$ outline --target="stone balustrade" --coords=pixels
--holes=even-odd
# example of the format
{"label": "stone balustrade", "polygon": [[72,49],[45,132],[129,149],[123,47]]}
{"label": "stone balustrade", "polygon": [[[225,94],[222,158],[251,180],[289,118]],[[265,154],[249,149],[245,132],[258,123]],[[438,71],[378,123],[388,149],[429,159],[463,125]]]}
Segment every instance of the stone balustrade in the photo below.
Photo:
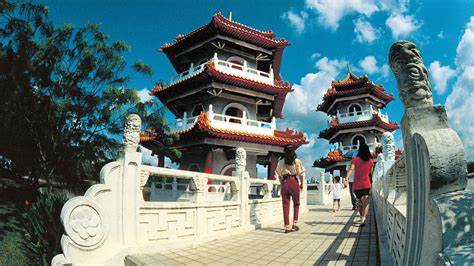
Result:
{"label": "stone balustrade", "polygon": [[[370,105],[368,109],[358,111],[346,112],[342,112],[342,113],[338,110],[335,117],[338,121],[340,123],[346,123],[353,122],[364,121],[372,119],[374,114],[377,114],[382,120],[383,121],[388,123],[389,119],[387,114],[383,114],[379,111],[374,110],[372,105]],[[334,118],[333,116],[330,120]]]}
{"label": "stone balustrade", "polygon": [[390,53],[390,65],[397,79],[401,99],[406,109],[402,119],[404,155],[395,162],[393,137],[389,132],[382,135],[383,155],[378,156],[371,193],[376,217],[380,250],[381,265],[470,265],[474,259],[473,234],[471,229],[474,225],[472,207],[474,200],[474,193],[470,190],[466,190],[467,176],[467,169],[463,145],[457,133],[449,127],[446,112],[443,106],[434,106],[426,68],[423,63],[420,53],[414,44],[406,41],[400,41],[393,44]]}
{"label": "stone balustrade", "polygon": [[[236,169],[231,176],[227,176],[156,167],[142,164],[142,154],[137,151],[141,121],[137,115],[131,115],[127,120],[124,132],[124,148],[119,160],[104,165],[100,174],[100,183],[89,188],[84,196],[75,197],[67,201],[62,210],[60,218],[66,231],[61,240],[62,253],[53,258],[52,265],[112,265],[123,264],[125,255],[132,253],[147,253],[214,239],[244,231],[282,220],[282,207],[279,191],[279,181],[250,178],[245,168],[246,156],[245,149],[237,148],[236,157]],[[248,199],[251,185],[263,186],[263,195],[262,199]],[[150,185],[157,186],[157,195],[149,195],[157,201],[145,201],[143,190]],[[183,192],[185,195],[162,201],[164,190]],[[306,201],[306,188],[302,194],[302,202]],[[302,203],[301,212],[305,212],[306,206]],[[216,183],[208,184],[209,179]]]}
{"label": "stone balustrade", "polygon": [[[276,120],[274,116],[271,121],[272,122],[267,122],[249,119],[248,120],[248,115],[244,110],[242,117],[231,116],[222,114],[215,113],[213,110],[213,106],[209,104],[209,108],[207,112],[207,117],[212,127],[220,129],[246,132],[250,132],[256,134],[272,136],[274,135],[274,131],[276,128]],[[187,117],[187,114],[185,113],[182,118],[177,119],[170,129],[171,133],[182,131],[186,130],[192,127],[196,122],[198,117]]]}
{"label": "stone balustrade", "polygon": [[[274,77],[273,68],[270,66],[269,72],[262,71],[252,68],[247,65],[247,61],[245,61],[241,64],[220,59],[218,57],[217,53],[214,53],[214,56],[208,61],[212,61],[214,63],[217,70],[223,73],[232,75],[267,84],[274,85]],[[177,75],[172,77],[169,85],[172,85],[180,81],[188,78],[196,74],[200,73],[208,62],[206,62],[199,65],[195,66],[191,64],[189,69]]]}

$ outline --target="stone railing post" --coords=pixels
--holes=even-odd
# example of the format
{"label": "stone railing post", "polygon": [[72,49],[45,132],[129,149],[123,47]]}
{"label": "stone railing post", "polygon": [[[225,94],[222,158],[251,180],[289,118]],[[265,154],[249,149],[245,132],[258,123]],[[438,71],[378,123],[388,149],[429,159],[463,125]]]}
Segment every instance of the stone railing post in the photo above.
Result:
{"label": "stone railing post", "polygon": [[397,80],[400,97],[406,109],[402,119],[402,130],[406,157],[407,185],[407,219],[406,238],[404,254],[404,265],[430,265],[443,264],[447,262],[444,252],[452,251],[470,241],[471,234],[466,234],[463,228],[474,226],[472,219],[460,219],[461,215],[469,216],[469,212],[465,206],[472,206],[473,201],[472,194],[464,193],[467,181],[466,177],[467,171],[464,148],[458,134],[448,126],[446,112],[444,106],[434,106],[427,70],[424,64],[419,51],[414,44],[406,41],[398,41],[391,46],[390,53],[390,66]]}
{"label": "stone railing post", "polygon": [[240,224],[242,228],[248,227],[250,225],[249,216],[250,218],[249,201],[248,197],[250,186],[249,174],[246,170],[246,150],[239,146],[236,150],[236,157],[235,159],[236,169],[232,174],[239,179],[240,186],[239,190],[240,212]]}
{"label": "stone railing post", "polygon": [[140,140],[141,120],[139,116],[134,114],[128,116],[125,126],[123,138],[124,152],[121,159],[123,168],[122,173],[122,191],[121,200],[122,212],[121,223],[123,227],[123,243],[127,246],[132,245],[132,246],[136,245],[137,241],[138,210],[142,195],[139,195],[140,177],[139,167],[141,164],[141,153],[137,152],[137,148]]}
{"label": "stone railing post", "polygon": [[197,226],[196,231],[197,237],[201,237],[206,235],[206,222],[207,224],[206,217],[206,209],[203,204],[205,201],[205,194],[207,187],[207,178],[202,177],[198,176],[194,176],[191,181],[190,185],[190,189],[195,192],[195,202],[198,206],[197,205],[196,216],[197,217],[196,226]]}
{"label": "stone railing post", "polygon": [[61,241],[62,254],[56,255],[51,262],[52,265],[107,265],[123,263],[123,251],[137,246],[138,209],[140,204],[143,200],[142,189],[148,178],[147,173],[140,173],[141,154],[138,150],[141,120],[138,115],[133,114],[127,117],[123,138],[123,151],[117,161],[109,163],[103,167],[100,173],[100,183],[90,187],[83,196],[74,197],[67,201],[61,210],[61,218],[65,231]]}

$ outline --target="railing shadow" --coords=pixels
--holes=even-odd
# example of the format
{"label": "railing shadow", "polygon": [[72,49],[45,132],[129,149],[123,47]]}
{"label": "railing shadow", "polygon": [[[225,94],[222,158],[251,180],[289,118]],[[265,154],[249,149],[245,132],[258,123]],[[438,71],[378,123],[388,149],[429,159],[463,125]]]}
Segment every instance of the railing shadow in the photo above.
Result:
{"label": "railing shadow", "polygon": [[[315,265],[324,265],[330,261],[347,261],[350,263],[353,261],[354,257],[361,254],[356,254],[358,246],[357,242],[364,238],[363,242],[368,242],[367,247],[361,247],[364,253],[370,250],[370,242],[377,239],[370,234],[375,233],[370,231],[370,224],[375,222],[374,214],[369,210],[370,214],[367,223],[365,227],[360,227],[359,223],[355,222],[355,218],[358,213],[354,211],[347,222],[343,223],[339,222],[313,221],[304,222],[308,225],[313,226],[345,224],[341,231],[333,233],[321,232],[314,232],[310,234],[326,237],[336,237],[330,245],[322,252],[320,257],[312,263]],[[348,251],[345,246],[341,250],[341,245],[346,245],[346,238],[357,238],[354,243],[351,243],[352,247]],[[353,227],[358,227],[357,231],[349,230]],[[313,210],[316,211],[328,211],[325,209]],[[367,258],[366,263],[369,264],[370,258]],[[372,256],[377,256],[377,254],[369,254]],[[339,217],[347,217],[347,215]]]}

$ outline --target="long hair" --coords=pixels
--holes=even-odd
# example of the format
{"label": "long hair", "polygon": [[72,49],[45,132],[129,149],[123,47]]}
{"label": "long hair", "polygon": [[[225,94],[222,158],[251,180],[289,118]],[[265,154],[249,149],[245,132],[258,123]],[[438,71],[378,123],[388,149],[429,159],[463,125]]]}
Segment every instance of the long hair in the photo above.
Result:
{"label": "long hair", "polygon": [[366,145],[365,143],[360,145],[357,156],[361,158],[364,161],[369,161],[372,157],[371,153],[367,144]]}
{"label": "long hair", "polygon": [[292,165],[297,157],[296,153],[295,153],[294,149],[288,146],[284,148],[284,161],[286,165]]}

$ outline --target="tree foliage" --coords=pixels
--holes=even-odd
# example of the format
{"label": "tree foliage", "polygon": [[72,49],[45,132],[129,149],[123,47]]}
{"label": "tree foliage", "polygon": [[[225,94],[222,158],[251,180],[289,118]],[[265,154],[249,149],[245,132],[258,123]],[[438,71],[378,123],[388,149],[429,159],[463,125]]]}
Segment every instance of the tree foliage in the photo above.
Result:
{"label": "tree foliage", "polygon": [[[74,188],[80,187],[81,180],[95,178],[100,168],[109,160],[115,157],[118,145],[118,137],[123,125],[124,117],[131,112],[137,113],[146,121],[154,126],[159,126],[159,131],[165,132],[166,123],[160,111],[154,102],[141,103],[135,89],[126,87],[130,77],[124,57],[129,48],[123,41],[111,41],[108,36],[100,31],[98,25],[90,24],[77,28],[70,25],[55,26],[48,17],[48,9],[41,5],[28,3],[17,3],[1,2],[0,7],[0,108],[0,152],[1,178],[27,179],[28,185],[35,188],[43,186],[54,186]],[[151,75],[152,68],[140,61],[130,67],[144,74]],[[173,137],[164,136],[169,144]]]}

